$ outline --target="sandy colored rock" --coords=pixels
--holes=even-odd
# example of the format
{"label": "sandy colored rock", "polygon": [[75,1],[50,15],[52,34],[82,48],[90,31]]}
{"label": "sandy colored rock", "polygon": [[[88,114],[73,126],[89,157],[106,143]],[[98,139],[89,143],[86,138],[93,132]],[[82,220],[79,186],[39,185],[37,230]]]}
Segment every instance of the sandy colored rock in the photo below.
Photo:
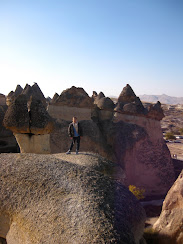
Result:
{"label": "sandy colored rock", "polygon": [[55,119],[70,121],[72,121],[73,116],[75,116],[79,119],[77,120],[91,120],[91,108],[84,108],[67,106],[57,105],[55,102],[54,104],[50,104],[48,107],[48,112],[51,117]]}
{"label": "sandy colored rock", "polygon": [[143,208],[133,195],[126,187],[101,173],[84,166],[69,162],[69,157],[64,161],[53,155],[13,154],[0,154],[0,176],[2,180],[0,187],[0,215],[8,225],[2,232],[3,225],[0,221],[0,236],[6,238],[8,243],[24,244],[71,243],[83,244],[88,243],[118,243],[139,244],[142,236],[144,227],[145,215]]}
{"label": "sandy colored rock", "polygon": [[18,144],[20,148],[20,152],[23,153],[32,153],[43,154],[47,154],[51,152],[50,147],[50,135],[48,134],[39,135],[29,134],[20,134],[14,133],[14,135]]}
{"label": "sandy colored rock", "polygon": [[160,216],[156,223],[155,223],[153,227],[159,234],[159,242],[157,243],[164,244],[182,244],[183,242],[183,170],[169,191],[163,203],[162,211]]}

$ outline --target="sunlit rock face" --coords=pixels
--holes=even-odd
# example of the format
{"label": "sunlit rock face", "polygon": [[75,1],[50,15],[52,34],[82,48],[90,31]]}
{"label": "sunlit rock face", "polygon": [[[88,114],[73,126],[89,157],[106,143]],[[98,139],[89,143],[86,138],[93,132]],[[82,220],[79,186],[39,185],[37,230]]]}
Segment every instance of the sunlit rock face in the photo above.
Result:
{"label": "sunlit rock face", "polygon": [[63,244],[78,243],[117,243],[140,244],[143,233],[145,218],[144,210],[139,202],[129,190],[119,182],[114,180],[110,173],[109,166],[113,168],[110,162],[94,154],[79,155],[70,159],[70,155],[61,154],[51,155],[25,154],[0,154],[0,178],[3,179],[0,189],[0,236],[7,239],[7,243],[26,244],[32,243],[36,244],[65,243]]}
{"label": "sunlit rock face", "polygon": [[153,228],[159,233],[158,236],[159,242],[157,243],[168,244],[182,244],[183,242],[183,231],[182,227],[183,213],[183,170],[169,191],[163,203],[162,211],[160,216],[156,223],[154,224]]}

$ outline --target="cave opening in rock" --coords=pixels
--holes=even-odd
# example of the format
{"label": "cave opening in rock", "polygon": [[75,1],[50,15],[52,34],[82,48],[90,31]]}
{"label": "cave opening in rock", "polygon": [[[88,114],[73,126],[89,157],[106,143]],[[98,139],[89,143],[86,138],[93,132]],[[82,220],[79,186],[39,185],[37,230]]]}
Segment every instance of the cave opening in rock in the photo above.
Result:
{"label": "cave opening in rock", "polygon": [[0,237],[0,244],[7,244],[6,239],[2,237]]}

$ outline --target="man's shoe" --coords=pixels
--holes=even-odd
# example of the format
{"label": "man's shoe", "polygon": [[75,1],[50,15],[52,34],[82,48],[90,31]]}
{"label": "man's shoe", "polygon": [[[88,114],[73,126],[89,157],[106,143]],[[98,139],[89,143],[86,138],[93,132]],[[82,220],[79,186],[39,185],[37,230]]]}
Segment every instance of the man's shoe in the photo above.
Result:
{"label": "man's shoe", "polygon": [[71,151],[69,150],[65,153],[67,154],[71,154]]}
{"label": "man's shoe", "polygon": [[76,155],[80,154],[78,153],[80,152],[76,151]]}

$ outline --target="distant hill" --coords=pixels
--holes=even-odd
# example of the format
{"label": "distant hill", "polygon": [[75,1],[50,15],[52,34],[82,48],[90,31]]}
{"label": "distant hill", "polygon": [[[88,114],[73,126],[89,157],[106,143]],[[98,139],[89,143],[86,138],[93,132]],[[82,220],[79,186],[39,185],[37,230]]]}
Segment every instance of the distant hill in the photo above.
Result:
{"label": "distant hill", "polygon": [[161,95],[144,95],[146,94],[138,96],[140,97],[141,101],[145,102],[156,103],[158,101],[162,102],[160,103],[169,104],[173,104],[171,105],[179,104],[183,104],[183,97],[172,97],[165,94]]}

